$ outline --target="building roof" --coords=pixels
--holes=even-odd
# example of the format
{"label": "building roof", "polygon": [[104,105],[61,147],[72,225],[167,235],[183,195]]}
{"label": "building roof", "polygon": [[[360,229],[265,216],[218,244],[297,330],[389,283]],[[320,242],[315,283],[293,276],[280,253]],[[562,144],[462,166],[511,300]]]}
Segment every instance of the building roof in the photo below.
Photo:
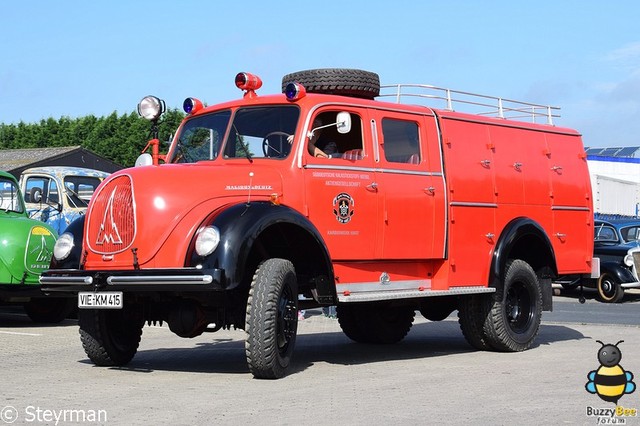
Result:
{"label": "building roof", "polygon": [[69,146],[65,147],[36,148],[18,149],[4,149],[0,150],[0,170],[4,170],[9,172],[15,176],[19,176],[24,169],[32,167],[57,165],[66,166],[83,167],[105,171],[111,173],[122,168],[122,166],[80,146]]}

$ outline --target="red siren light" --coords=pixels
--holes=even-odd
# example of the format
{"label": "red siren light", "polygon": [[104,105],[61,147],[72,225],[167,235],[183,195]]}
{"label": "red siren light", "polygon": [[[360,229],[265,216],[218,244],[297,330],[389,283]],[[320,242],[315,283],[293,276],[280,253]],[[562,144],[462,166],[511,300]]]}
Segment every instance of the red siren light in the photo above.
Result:
{"label": "red siren light", "polygon": [[235,83],[238,88],[242,90],[250,91],[254,91],[258,89],[262,86],[262,80],[256,75],[249,73],[241,72],[236,75],[235,79]]}

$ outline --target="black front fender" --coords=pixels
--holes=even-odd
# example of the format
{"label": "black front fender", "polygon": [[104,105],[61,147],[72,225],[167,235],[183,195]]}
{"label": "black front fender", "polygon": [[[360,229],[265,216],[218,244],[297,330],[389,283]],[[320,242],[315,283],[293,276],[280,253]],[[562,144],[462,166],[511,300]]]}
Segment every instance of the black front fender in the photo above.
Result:
{"label": "black front fender", "polygon": [[605,262],[600,264],[600,271],[601,275],[605,273],[609,273],[618,279],[620,283],[636,282],[637,281],[630,270],[626,267],[618,263],[612,262]]}
{"label": "black front fender", "polygon": [[[305,239],[305,247],[310,245],[315,247],[314,252],[318,256],[314,260],[329,271],[329,279],[333,282],[333,271],[328,250],[317,228],[299,212],[287,206],[277,205],[267,202],[253,202],[249,204],[238,204],[230,206],[206,221],[203,226],[211,225],[217,227],[220,232],[220,243],[211,255],[204,257],[197,255],[193,249],[196,240],[191,242],[190,256],[187,260],[189,266],[202,267],[206,269],[218,269],[222,271],[223,286],[228,289],[234,288],[251,277],[254,272],[253,267],[257,265],[250,263],[250,255],[258,250],[260,258],[281,257],[294,260],[298,254],[292,247],[296,246],[298,239]],[[266,233],[270,235],[269,246],[264,246],[264,242],[257,244]]]}

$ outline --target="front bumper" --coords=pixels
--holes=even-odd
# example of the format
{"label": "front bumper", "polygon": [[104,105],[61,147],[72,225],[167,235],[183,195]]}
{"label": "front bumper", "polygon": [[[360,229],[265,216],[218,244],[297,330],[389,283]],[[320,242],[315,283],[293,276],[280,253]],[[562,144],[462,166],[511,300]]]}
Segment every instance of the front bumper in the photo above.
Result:
{"label": "front bumper", "polygon": [[192,292],[217,291],[224,290],[223,286],[224,276],[223,271],[219,269],[212,269],[183,268],[179,269],[168,269],[110,270],[92,271],[72,269],[56,269],[43,272],[40,278],[41,288],[44,293],[59,292],[75,293],[83,291],[109,291],[138,292],[153,291]]}

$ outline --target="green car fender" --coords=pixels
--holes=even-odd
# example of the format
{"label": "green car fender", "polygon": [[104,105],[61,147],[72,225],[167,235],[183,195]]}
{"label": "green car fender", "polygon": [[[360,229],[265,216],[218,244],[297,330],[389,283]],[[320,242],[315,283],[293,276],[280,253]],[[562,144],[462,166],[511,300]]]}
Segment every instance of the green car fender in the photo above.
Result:
{"label": "green car fender", "polygon": [[0,285],[17,284],[31,284],[38,285],[38,276],[49,267],[57,235],[52,227],[42,222],[31,219],[27,215],[21,195],[17,190],[17,183],[12,176],[4,172],[0,172]]}
{"label": "green car fender", "polygon": [[0,233],[2,237],[0,255],[0,262],[2,267],[0,271],[0,284],[14,284],[18,283],[31,284],[37,284],[40,273],[49,268],[51,258],[56,238],[55,231],[49,226],[41,222],[23,218],[17,218],[6,223],[4,219],[0,225]]}

